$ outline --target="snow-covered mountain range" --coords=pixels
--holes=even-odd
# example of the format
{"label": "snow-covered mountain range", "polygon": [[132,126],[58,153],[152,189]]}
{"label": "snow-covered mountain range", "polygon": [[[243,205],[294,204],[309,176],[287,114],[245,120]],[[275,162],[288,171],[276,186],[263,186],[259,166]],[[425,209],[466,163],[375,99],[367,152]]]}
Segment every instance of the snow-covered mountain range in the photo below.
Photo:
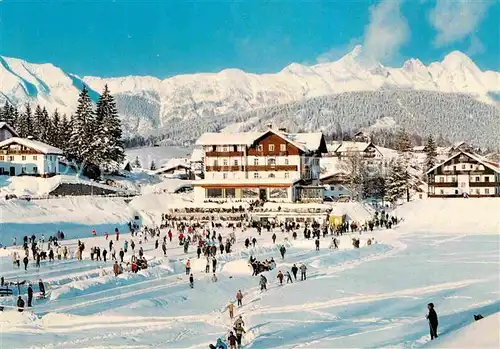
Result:
{"label": "snow-covered mountain range", "polygon": [[[457,51],[450,53],[441,61],[426,66],[417,59],[410,59],[400,68],[386,67],[367,56],[361,46],[357,46],[354,50],[337,61],[309,66],[294,63],[275,74],[250,74],[237,69],[227,69],[217,73],[205,73],[174,76],[163,80],[147,76],[131,76],[111,78],[81,77],[66,72],[51,64],[33,64],[16,58],[0,57],[0,102],[7,100],[18,106],[27,102],[45,106],[50,110],[56,109],[69,115],[75,110],[79,90],[85,83],[91,90],[91,96],[96,99],[106,83],[116,98],[126,134],[135,135],[164,134],[171,124],[181,121],[203,121],[209,123],[211,119],[220,119],[220,115],[236,115],[253,110],[287,103],[304,101],[314,97],[334,95],[345,92],[399,90],[418,90],[468,94],[478,101],[494,105],[500,95],[500,72],[481,71],[469,57]],[[231,124],[230,118],[226,123]]]}

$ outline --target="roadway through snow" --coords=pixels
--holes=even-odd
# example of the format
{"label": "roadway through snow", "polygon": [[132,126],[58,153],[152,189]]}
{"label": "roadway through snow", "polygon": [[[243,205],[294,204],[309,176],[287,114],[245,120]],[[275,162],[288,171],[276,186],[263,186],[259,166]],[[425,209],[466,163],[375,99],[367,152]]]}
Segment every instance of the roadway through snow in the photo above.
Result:
{"label": "roadway through snow", "polygon": [[[226,307],[240,288],[244,293],[243,305],[235,313],[243,316],[247,333],[244,338],[244,349],[269,348],[417,347],[427,343],[428,329],[425,318],[427,302],[434,302],[440,318],[440,332],[445,333],[462,326],[473,313],[489,314],[500,310],[498,287],[499,245],[494,243],[496,236],[473,236],[463,235],[444,238],[438,235],[401,234],[395,231],[380,231],[373,234],[379,243],[365,247],[365,239],[373,235],[362,235],[362,248],[354,249],[349,245],[351,236],[342,237],[340,251],[328,250],[329,240],[322,239],[320,252],[314,251],[314,240],[305,242],[299,233],[299,240],[288,247],[284,261],[270,241],[270,233],[263,232],[261,238],[254,230],[239,234],[233,254],[220,256],[217,269],[218,280],[215,284],[210,280],[212,273],[204,274],[205,260],[197,260],[193,251],[189,253],[195,278],[195,289],[189,288],[183,265],[184,255],[180,247],[170,243],[167,258],[163,257],[161,250],[153,250],[153,240],[144,245],[145,255],[151,259],[151,268],[136,275],[99,276],[101,265],[109,271],[111,263],[71,260],[42,265],[41,271],[12,269],[10,260],[3,258],[0,269],[7,279],[21,279],[36,280],[41,277],[51,285],[51,299],[39,302],[32,309],[37,317],[30,317],[29,313],[5,312],[0,315],[2,330],[0,340],[10,348],[206,348],[220,336],[226,336],[231,326]],[[259,259],[275,257],[278,269],[265,274],[269,282],[268,291],[260,292],[258,281],[244,265],[251,253]],[[308,279],[279,287],[276,278],[277,270],[288,271],[293,264],[304,262],[308,268]],[[242,246],[246,236],[257,236],[258,248],[247,250]],[[106,245],[104,237],[85,240],[88,250],[93,244]],[[286,236],[278,233],[278,242]],[[119,243],[131,238],[124,235]],[[479,254],[483,263],[476,263]]]}

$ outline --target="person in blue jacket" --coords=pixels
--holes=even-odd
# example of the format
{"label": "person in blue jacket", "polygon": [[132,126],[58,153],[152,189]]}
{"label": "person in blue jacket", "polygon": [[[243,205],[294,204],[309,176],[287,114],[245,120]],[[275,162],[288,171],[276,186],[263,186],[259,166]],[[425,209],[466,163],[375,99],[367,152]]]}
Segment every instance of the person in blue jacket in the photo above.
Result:
{"label": "person in blue jacket", "polygon": [[227,345],[224,342],[223,343],[221,338],[218,338],[215,346],[211,344],[209,345],[210,349],[227,349]]}

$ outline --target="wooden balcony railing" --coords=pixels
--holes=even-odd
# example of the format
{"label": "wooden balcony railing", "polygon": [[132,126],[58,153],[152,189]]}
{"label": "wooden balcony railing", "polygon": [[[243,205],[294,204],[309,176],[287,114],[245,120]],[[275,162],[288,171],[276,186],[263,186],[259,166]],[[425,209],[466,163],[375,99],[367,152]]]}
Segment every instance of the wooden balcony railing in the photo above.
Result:
{"label": "wooden balcony railing", "polygon": [[297,165],[250,165],[246,167],[248,171],[256,171],[254,172],[261,171],[297,171]]}
{"label": "wooden balcony railing", "polygon": [[470,182],[469,185],[471,187],[495,187],[500,186],[500,182]]}
{"label": "wooden balcony railing", "polygon": [[206,166],[206,171],[209,172],[231,172],[244,171],[244,167],[242,166],[231,166],[227,165],[229,166]]}
{"label": "wooden balcony railing", "polygon": [[440,187],[458,187],[458,182],[432,182],[428,183],[429,186]]}
{"label": "wooden balcony railing", "polygon": [[230,151],[226,152],[214,151],[209,151],[211,152],[206,152],[206,157],[240,157],[244,155],[245,154],[241,151]]}

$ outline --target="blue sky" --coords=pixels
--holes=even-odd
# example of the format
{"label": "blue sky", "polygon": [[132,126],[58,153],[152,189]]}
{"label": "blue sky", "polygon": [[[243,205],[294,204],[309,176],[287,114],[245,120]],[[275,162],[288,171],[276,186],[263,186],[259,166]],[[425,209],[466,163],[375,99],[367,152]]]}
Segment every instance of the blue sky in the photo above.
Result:
{"label": "blue sky", "polygon": [[500,70],[500,37],[499,32],[500,2],[495,0],[487,1],[428,0],[336,1],[190,1],[55,1],[42,3],[8,0],[0,0],[0,55],[18,57],[35,63],[50,62],[67,71],[82,75],[111,76],[134,75],[150,75],[162,78],[178,74],[202,72],[216,72],[226,68],[238,68],[254,73],[276,72],[292,62],[311,64],[337,59],[357,44],[363,44],[366,50],[386,65],[399,67],[407,58],[416,57],[427,63],[441,59],[453,49],[466,53],[484,70]]}

